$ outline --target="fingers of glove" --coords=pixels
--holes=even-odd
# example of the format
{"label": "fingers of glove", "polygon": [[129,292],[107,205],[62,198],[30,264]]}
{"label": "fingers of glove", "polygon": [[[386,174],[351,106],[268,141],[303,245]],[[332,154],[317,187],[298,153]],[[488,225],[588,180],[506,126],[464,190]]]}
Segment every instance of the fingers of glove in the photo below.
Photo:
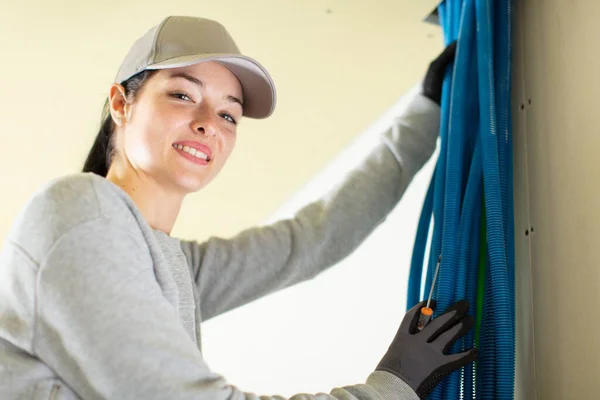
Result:
{"label": "fingers of glove", "polygon": [[445,313],[432,320],[425,328],[423,332],[427,338],[427,341],[430,342],[434,340],[441,334],[456,324],[455,323],[464,317],[469,307],[469,302],[465,300],[462,300],[455,303],[447,309]]}
{"label": "fingers of glove", "polygon": [[430,71],[435,72],[438,76],[443,72],[447,65],[451,63],[456,55],[456,40],[455,42],[450,43],[439,56],[429,64]]}
{"label": "fingers of glove", "polygon": [[421,310],[427,303],[423,301],[418,303],[409,310],[405,315],[400,326],[399,330],[409,334],[413,334],[417,330],[417,326]]}
{"label": "fingers of glove", "polygon": [[446,47],[442,53],[443,54],[440,54],[436,60],[439,64],[443,67],[449,64],[453,60],[456,55],[456,40],[455,40],[447,46]]}
{"label": "fingers of glove", "polygon": [[416,392],[420,399],[424,399],[428,397],[430,393],[441,381],[444,378],[451,373],[463,367],[476,360],[478,353],[476,349],[472,349],[463,353],[446,356],[445,355],[443,360],[430,376],[427,377],[419,386],[416,391]]}
{"label": "fingers of glove", "polygon": [[472,348],[472,349],[459,353],[444,356],[444,370],[451,372],[458,369],[463,367],[471,363],[477,359],[478,355],[478,351],[476,348]]}
{"label": "fingers of glove", "polygon": [[452,327],[443,333],[433,342],[436,346],[442,353],[446,354],[452,346],[472,328],[474,324],[474,319],[470,316],[465,316]]}
{"label": "fingers of glove", "polygon": [[416,390],[416,392],[420,399],[426,399],[434,388],[449,374],[467,365],[477,359],[478,353],[476,349],[472,349],[463,353],[456,354],[443,357],[442,362],[439,363],[437,368],[420,384]]}

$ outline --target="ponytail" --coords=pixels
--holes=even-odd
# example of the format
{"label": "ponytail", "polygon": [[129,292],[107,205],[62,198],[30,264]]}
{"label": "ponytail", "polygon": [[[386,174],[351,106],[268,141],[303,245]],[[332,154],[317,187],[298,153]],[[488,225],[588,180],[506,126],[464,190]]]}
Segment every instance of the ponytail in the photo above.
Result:
{"label": "ponytail", "polygon": [[102,122],[97,136],[89,152],[83,168],[83,173],[91,172],[106,178],[113,157],[114,145],[113,134],[115,125],[109,110],[109,103],[107,99],[102,112]]}

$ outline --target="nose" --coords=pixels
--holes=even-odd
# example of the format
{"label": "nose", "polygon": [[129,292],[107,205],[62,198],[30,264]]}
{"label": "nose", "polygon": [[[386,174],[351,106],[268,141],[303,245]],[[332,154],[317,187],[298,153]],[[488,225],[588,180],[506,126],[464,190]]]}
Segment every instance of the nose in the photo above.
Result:
{"label": "nose", "polygon": [[202,124],[197,124],[195,128],[195,131],[203,135],[210,136],[216,136],[217,132],[213,124],[209,124],[206,123]]}
{"label": "nose", "polygon": [[197,133],[208,136],[216,136],[218,132],[217,128],[217,124],[215,120],[214,116],[212,116],[208,109],[203,112],[197,114],[199,114],[196,118],[193,123],[193,130]]}
{"label": "nose", "polygon": [[204,135],[211,136],[215,136],[216,134],[213,129],[207,129],[203,126],[198,126],[196,129],[197,132]]}

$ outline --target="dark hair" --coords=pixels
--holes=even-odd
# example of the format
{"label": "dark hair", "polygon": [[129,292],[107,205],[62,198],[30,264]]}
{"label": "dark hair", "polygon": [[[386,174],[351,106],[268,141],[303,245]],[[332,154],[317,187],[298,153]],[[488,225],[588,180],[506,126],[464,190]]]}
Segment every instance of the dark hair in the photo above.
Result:
{"label": "dark hair", "polygon": [[[110,112],[109,102],[107,98],[104,105],[101,116],[101,123],[99,131],[89,152],[83,167],[83,173],[91,172],[101,176],[106,177],[114,156],[114,135],[115,125]],[[145,70],[140,73],[123,82],[122,84],[125,90],[125,94],[129,102],[134,102],[137,98],[144,85],[148,80],[157,70]]]}

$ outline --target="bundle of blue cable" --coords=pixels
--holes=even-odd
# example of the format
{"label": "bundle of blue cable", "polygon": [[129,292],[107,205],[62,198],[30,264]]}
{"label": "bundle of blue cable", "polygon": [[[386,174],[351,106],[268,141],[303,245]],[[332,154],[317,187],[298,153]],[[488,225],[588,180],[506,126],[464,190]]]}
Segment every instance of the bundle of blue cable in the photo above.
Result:
{"label": "bundle of blue cable", "polygon": [[[469,299],[477,326],[454,347],[453,353],[476,346],[480,352],[477,362],[446,377],[428,398],[449,400],[474,398],[502,400],[514,398],[515,321],[513,194],[512,189],[512,132],[510,106],[512,50],[511,46],[512,0],[445,0],[437,7],[446,45],[457,40],[455,63],[446,72],[442,95],[442,116],[440,132],[440,153],[422,211],[413,252],[407,302],[408,309],[423,299],[430,290],[437,260],[443,256],[434,293],[437,315],[459,299]],[[429,237],[431,219],[434,230]],[[424,257],[429,243],[429,256]],[[423,263],[428,267],[423,275]]]}

